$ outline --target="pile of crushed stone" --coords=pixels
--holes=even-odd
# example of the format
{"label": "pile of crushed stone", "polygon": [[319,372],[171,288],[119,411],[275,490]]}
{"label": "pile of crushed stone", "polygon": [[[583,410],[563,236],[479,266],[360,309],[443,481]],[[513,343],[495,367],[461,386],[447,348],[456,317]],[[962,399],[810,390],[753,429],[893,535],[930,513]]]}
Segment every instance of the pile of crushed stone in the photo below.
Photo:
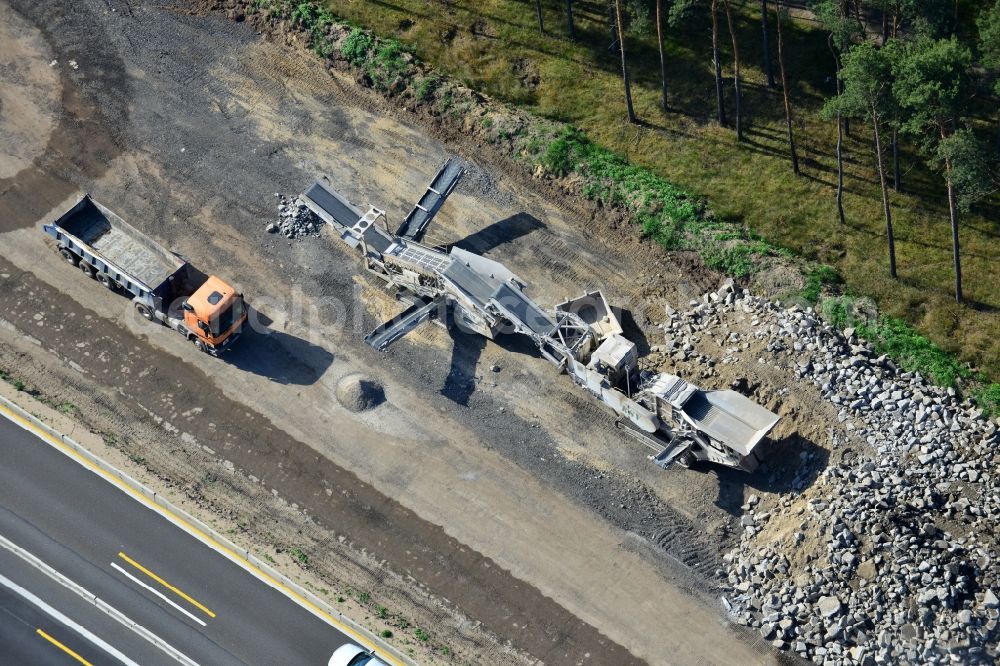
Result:
{"label": "pile of crushed stone", "polygon": [[292,239],[302,236],[318,236],[324,222],[318,217],[298,198],[290,199],[279,193],[275,193],[278,203],[279,218],[277,222],[269,222],[266,226],[266,232],[274,234],[282,234],[287,238]]}
{"label": "pile of crushed stone", "polygon": [[[730,589],[725,598],[733,619],[756,629],[775,646],[822,664],[940,663],[994,663],[997,657],[1000,581],[998,522],[1000,518],[1000,475],[994,471],[1000,461],[998,425],[952,390],[936,387],[917,374],[903,371],[848,330],[842,332],[824,323],[810,309],[788,308],[727,287],[693,303],[689,312],[671,313],[666,332],[690,329],[735,341],[726,358],[758,350],[748,360],[777,369],[812,385],[838,414],[821,446],[840,455],[811,484],[795,483],[789,491],[762,498],[752,494],[743,505],[740,544],[723,558]],[[730,328],[737,321],[751,333],[734,338]],[[677,353],[691,353],[675,342]]]}

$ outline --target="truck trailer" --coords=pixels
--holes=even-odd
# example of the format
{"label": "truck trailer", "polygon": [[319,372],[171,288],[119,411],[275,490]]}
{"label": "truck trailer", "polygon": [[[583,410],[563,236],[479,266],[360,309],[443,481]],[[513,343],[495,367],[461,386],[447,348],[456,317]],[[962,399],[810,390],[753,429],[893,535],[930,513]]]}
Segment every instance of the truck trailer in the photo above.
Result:
{"label": "truck trailer", "polygon": [[205,275],[177,254],[169,251],[86,194],[51,224],[43,224],[43,231],[54,240],[55,248],[66,261],[77,268],[88,278],[95,279],[109,290],[130,295],[137,312],[148,320],[162,323],[183,335],[202,351],[217,357],[235,343],[247,318],[243,295],[218,277]]}

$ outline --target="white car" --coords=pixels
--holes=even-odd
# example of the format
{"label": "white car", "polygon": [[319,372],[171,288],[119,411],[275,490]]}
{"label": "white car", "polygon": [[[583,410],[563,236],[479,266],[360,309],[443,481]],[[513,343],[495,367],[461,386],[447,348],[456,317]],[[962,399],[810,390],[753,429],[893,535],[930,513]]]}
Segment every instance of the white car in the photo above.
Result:
{"label": "white car", "polygon": [[382,661],[375,656],[374,653],[359,646],[352,644],[345,644],[338,648],[329,659],[328,666],[388,666]]}

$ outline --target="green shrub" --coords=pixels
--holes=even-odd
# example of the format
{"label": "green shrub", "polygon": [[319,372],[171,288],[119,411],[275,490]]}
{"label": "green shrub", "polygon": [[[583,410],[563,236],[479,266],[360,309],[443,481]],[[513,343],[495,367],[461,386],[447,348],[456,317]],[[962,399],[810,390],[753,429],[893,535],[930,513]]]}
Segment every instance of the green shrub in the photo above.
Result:
{"label": "green shrub", "polygon": [[403,56],[404,51],[402,46],[397,40],[390,39],[381,41],[376,50],[374,58],[370,61],[367,70],[369,75],[377,87],[386,92],[398,78],[407,78],[407,66]]}
{"label": "green shrub", "polygon": [[541,160],[542,167],[550,173],[559,176],[564,176],[576,168],[572,154],[574,147],[581,142],[577,130],[571,127],[566,127],[561,134],[547,145]]}
{"label": "green shrub", "polygon": [[429,640],[430,636],[427,632],[420,628],[416,628],[414,631],[414,636],[418,639],[425,642]]}
{"label": "green shrub", "polygon": [[290,18],[292,22],[307,29],[311,27],[318,17],[320,8],[312,2],[300,2],[294,9],[291,14]]}
{"label": "green shrub", "polygon": [[439,87],[441,83],[441,79],[433,74],[422,79],[416,91],[417,98],[423,101],[428,101]]}
{"label": "green shrub", "polygon": [[354,28],[344,41],[340,52],[351,65],[359,66],[367,62],[369,57],[369,51],[374,47],[374,40],[372,36],[359,28]]}

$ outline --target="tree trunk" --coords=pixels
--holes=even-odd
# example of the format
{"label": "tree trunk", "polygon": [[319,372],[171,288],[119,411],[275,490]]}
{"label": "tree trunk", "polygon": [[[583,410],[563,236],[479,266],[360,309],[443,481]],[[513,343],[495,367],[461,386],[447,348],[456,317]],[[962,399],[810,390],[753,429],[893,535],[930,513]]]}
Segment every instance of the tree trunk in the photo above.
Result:
{"label": "tree trunk", "polygon": [[[841,114],[838,109],[836,118],[837,134],[836,152],[837,166],[837,178],[836,201],[839,221],[841,225],[846,225],[846,221],[843,203],[843,155],[842,151],[843,139],[843,124],[841,121]],[[840,76],[840,63],[839,56],[833,43],[832,33],[828,38],[828,44],[834,60],[835,68],[836,90],[838,98],[842,92]]]}
{"label": "tree trunk", "polygon": [[617,56],[618,52],[618,35],[616,13],[616,1],[611,1],[607,3],[608,15],[608,24],[610,31],[611,46],[610,51]]}
{"label": "tree trunk", "polygon": [[889,271],[891,278],[897,278],[893,230],[892,226],[890,204],[883,160],[880,131],[880,122],[874,109],[872,109],[872,119],[877,166],[882,196],[889,253]]}
{"label": "tree trunk", "polygon": [[711,0],[710,9],[712,25],[712,55],[714,63],[716,96],[717,100],[717,119],[720,126],[726,124],[723,86],[721,74],[721,65],[718,38],[717,0]]}
{"label": "tree trunk", "polygon": [[892,143],[893,165],[893,191],[900,192],[900,173],[899,150],[898,130],[893,128],[891,137]]}
{"label": "tree trunk", "polygon": [[768,0],[761,0],[761,18],[763,42],[763,49],[764,67],[767,79],[767,84],[769,88],[775,88],[776,85],[773,73],[772,61],[769,48],[769,41]]}
{"label": "tree trunk", "polygon": [[621,0],[615,0],[615,14],[622,71],[627,109],[628,122],[632,123],[636,123],[636,117],[634,111],[631,92],[630,80],[627,67],[625,42],[624,41],[624,31],[622,21],[621,4]]}
{"label": "tree trunk", "polygon": [[961,266],[958,221],[957,204],[955,196],[951,173],[952,166],[950,160],[945,161],[946,169],[945,173],[949,208],[949,213],[952,233],[953,251],[953,259],[955,279],[955,292],[956,302],[960,304],[963,302]]}
{"label": "tree trunk", "polygon": [[537,16],[539,26],[540,33],[544,33],[543,13],[542,12],[541,0],[535,0]]}
{"label": "tree trunk", "polygon": [[566,9],[568,29],[568,34],[571,40],[575,40],[575,28],[574,24],[573,15],[572,0],[566,0]]}
{"label": "tree trunk", "polygon": [[656,13],[657,33],[659,49],[662,92],[662,106],[665,112],[668,110],[668,87],[666,71],[666,66],[662,16],[662,0],[656,0],[656,4],[655,9]]}
{"label": "tree trunk", "polygon": [[735,106],[736,122],[736,133],[738,141],[743,141],[742,116],[741,102],[742,102],[739,52],[736,34],[732,18],[729,0],[723,0],[723,3],[726,15],[728,29],[730,34],[733,48],[734,72]]}
{"label": "tree trunk", "polygon": [[781,78],[789,146],[793,173],[798,177],[800,173],[794,138],[791,108],[788,83],[785,65],[781,9],[781,0],[775,0],[778,43],[778,50],[779,70]]}
{"label": "tree trunk", "polygon": [[996,153],[999,158],[1000,156],[1000,115],[998,115],[997,123],[996,146]]}

